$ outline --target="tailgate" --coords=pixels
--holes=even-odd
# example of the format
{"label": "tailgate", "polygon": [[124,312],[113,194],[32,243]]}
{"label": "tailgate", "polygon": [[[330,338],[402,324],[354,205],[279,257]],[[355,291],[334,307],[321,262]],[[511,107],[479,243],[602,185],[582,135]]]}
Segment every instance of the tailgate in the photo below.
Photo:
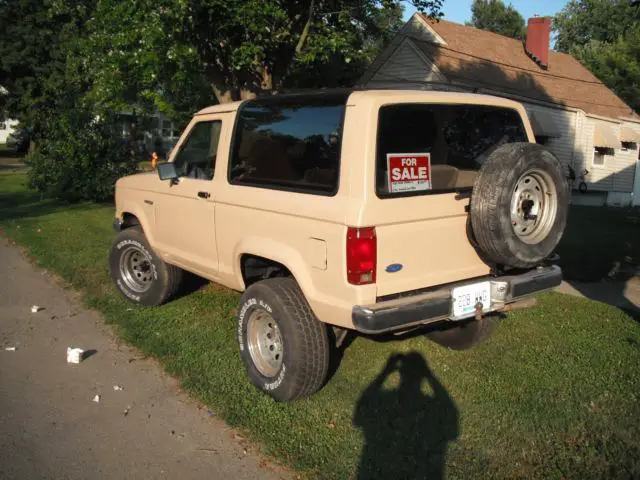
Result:
{"label": "tailgate", "polygon": [[465,210],[469,200],[452,193],[380,200],[376,201],[377,269],[377,297],[415,290],[489,274],[489,268],[479,257],[467,238],[466,230],[467,214]]}

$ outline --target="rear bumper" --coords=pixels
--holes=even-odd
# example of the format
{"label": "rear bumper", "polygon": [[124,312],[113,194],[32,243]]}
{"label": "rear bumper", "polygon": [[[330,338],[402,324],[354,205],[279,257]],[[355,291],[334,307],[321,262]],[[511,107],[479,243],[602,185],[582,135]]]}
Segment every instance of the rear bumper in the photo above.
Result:
{"label": "rear bumper", "polygon": [[[352,314],[353,323],[356,330],[365,333],[379,333],[396,330],[423,324],[433,323],[451,318],[453,300],[451,294],[452,288],[482,280],[476,279],[472,282],[463,282],[455,284],[433,291],[385,301],[370,305],[353,307]],[[562,282],[562,273],[560,267],[553,265],[538,268],[522,274],[487,278],[491,285],[491,304],[487,312],[500,311],[507,305],[532,295],[555,288]]]}

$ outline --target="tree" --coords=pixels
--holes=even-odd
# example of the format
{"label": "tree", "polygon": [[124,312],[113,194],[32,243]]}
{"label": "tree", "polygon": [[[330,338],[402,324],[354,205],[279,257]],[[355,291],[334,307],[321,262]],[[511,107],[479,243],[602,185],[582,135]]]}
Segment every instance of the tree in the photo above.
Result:
{"label": "tree", "polygon": [[62,37],[66,32],[63,27],[71,21],[68,17],[53,15],[49,8],[40,0],[0,0],[0,29],[3,33],[0,37],[0,85],[7,91],[0,98],[2,108],[8,116],[19,119],[22,124],[28,124],[37,134],[41,129],[44,115],[54,110],[55,97],[51,94],[58,84],[65,69],[65,55],[60,46]]}
{"label": "tree", "polygon": [[94,11],[94,4],[90,1],[78,3],[42,0],[0,0],[0,26],[4,33],[0,40],[0,82],[6,92],[2,97],[3,107],[10,116],[19,120],[21,128],[26,128],[34,141],[27,162],[31,167],[28,172],[30,186],[40,191],[68,201],[109,199],[113,193],[115,181],[121,176],[136,171],[137,164],[127,141],[123,139],[113,114],[98,117],[86,94],[94,86],[85,53],[86,26]]}
{"label": "tree", "polygon": [[471,22],[467,22],[467,25],[480,29],[490,31],[502,35],[521,40],[525,38],[526,34],[525,20],[520,14],[511,4],[505,5],[502,0],[474,0],[472,6],[472,17]]}
{"label": "tree", "polygon": [[[296,74],[313,66],[332,64],[336,70],[368,61],[376,38],[386,35],[393,18],[400,10],[400,0],[303,0],[134,0],[126,3],[115,0],[102,1],[90,26],[92,59],[96,70],[104,74],[98,81],[98,88],[116,87],[116,91],[123,92],[120,86],[141,82],[135,91],[144,91],[149,98],[165,89],[167,85],[155,85],[153,79],[166,79],[180,71],[205,80],[218,101],[223,102],[252,97],[261,92],[282,90]],[[411,0],[417,9],[439,18],[442,0]],[[107,77],[114,71],[118,74],[115,79]],[[308,74],[297,77],[308,79]]]}
{"label": "tree", "polygon": [[572,49],[572,53],[604,83],[636,111],[640,113],[640,25],[636,25],[626,32],[625,37],[620,37],[613,43],[592,40],[584,46],[577,46]]}
{"label": "tree", "polygon": [[640,3],[627,0],[570,0],[561,11],[553,18],[553,27],[555,35],[555,49],[564,52],[570,52],[573,47],[584,46],[592,40],[602,42],[613,43],[625,35],[628,30],[640,21]]}
{"label": "tree", "polygon": [[556,36],[556,49],[570,53],[594,73],[598,78],[636,111],[640,111],[640,3],[623,0],[571,0],[555,18],[553,23]]}

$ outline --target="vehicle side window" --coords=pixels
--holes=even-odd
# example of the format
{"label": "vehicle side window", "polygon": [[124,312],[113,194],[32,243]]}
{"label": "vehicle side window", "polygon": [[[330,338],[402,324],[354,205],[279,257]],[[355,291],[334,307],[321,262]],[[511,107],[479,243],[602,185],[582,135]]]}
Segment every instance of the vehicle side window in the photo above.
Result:
{"label": "vehicle side window", "polygon": [[451,192],[472,187],[478,171],[492,151],[506,143],[528,141],[521,117],[516,110],[499,107],[468,105],[397,104],[382,107],[379,112],[376,164],[376,192],[381,197],[403,194],[422,194]]}
{"label": "vehicle side window", "polygon": [[195,124],[189,133],[188,137],[181,146],[174,160],[175,167],[179,175],[190,178],[206,180],[213,180],[217,152],[222,123],[219,121],[204,121]]}
{"label": "vehicle side window", "polygon": [[238,114],[234,145],[228,180],[233,184],[257,186],[268,188],[301,191],[305,193],[333,194],[337,191],[338,181],[342,124],[347,96],[322,98],[310,104],[299,99],[283,101],[257,100],[245,104]]}

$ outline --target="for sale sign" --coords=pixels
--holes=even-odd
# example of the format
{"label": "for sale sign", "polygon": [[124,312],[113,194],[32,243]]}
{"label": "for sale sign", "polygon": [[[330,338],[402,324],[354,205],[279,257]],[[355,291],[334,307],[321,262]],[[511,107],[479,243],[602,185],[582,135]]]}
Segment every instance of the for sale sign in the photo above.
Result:
{"label": "for sale sign", "polygon": [[389,193],[428,190],[432,189],[431,176],[431,170],[430,153],[408,154],[399,154],[391,153],[387,155],[388,179]]}

